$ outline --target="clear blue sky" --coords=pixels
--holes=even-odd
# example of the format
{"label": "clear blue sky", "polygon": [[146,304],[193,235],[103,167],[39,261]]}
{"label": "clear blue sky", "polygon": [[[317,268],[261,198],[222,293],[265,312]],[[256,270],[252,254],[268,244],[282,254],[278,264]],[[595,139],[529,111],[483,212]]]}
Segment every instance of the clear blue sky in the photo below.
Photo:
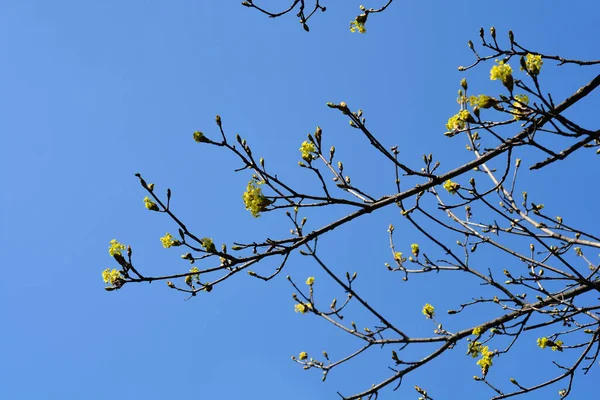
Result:
{"label": "clear blue sky", "polygon": [[[324,129],[324,141],[335,145],[352,179],[380,195],[393,192],[393,177],[378,170],[372,152],[342,116],[324,106],[327,101],[343,101],[364,111],[370,126],[386,145],[399,144],[404,162],[416,166],[423,152],[434,152],[445,172],[468,158],[462,141],[443,138],[444,123],[456,110],[457,66],[473,61],[466,41],[477,39],[479,27],[495,25],[501,38],[512,28],[518,40],[544,52],[582,59],[597,59],[598,5],[593,1],[532,1],[516,3],[473,1],[396,1],[386,13],[370,18],[367,35],[350,34],[347,24],[358,14],[359,1],[327,1],[328,12],[315,16],[308,35],[291,16],[272,21],[234,1],[66,1],[0,0],[0,136],[0,240],[3,276],[0,282],[0,377],[0,399],[156,399],[193,397],[216,399],[333,399],[337,389],[348,395],[388,376],[389,350],[376,352],[330,374],[324,385],[317,371],[304,371],[289,358],[303,350],[315,355],[326,349],[334,359],[361,345],[314,318],[293,313],[292,289],[283,277],[269,284],[242,275],[189,302],[162,283],[128,286],[120,292],[105,293],[100,271],[117,266],[106,251],[112,238],[133,246],[135,265],[148,274],[186,271],[177,249],[163,250],[158,238],[176,227],[164,216],[147,212],[141,203],[145,194],[133,174],[139,172],[160,190],[172,188],[175,211],[201,236],[212,236],[217,244],[285,235],[289,228],[276,216],[250,217],[240,199],[249,175],[232,173],[238,164],[229,154],[192,143],[191,134],[197,129],[215,137],[214,115],[221,114],[228,134],[240,133],[280,176],[309,187],[317,183],[296,167],[299,145],[318,124]],[[336,271],[358,271],[363,289],[401,324],[425,335],[434,327],[423,322],[420,309],[426,300],[447,309],[466,299],[457,288],[478,287],[472,282],[416,279],[408,284],[386,273],[382,263],[389,261],[386,225],[400,222],[396,211],[369,216],[326,240],[324,257]],[[597,228],[597,215],[585,211],[598,194],[597,162],[590,152],[538,174],[526,188],[554,212]],[[426,387],[434,398],[483,398],[491,393],[468,378],[478,373],[476,365],[457,348],[458,357],[440,360],[406,380],[403,394],[412,399],[414,383]],[[325,302],[342,297],[308,259],[295,256],[286,272],[300,282],[314,274],[317,294]],[[546,82],[558,101],[591,78],[591,71],[567,67],[548,73]],[[545,376],[527,363],[540,353],[524,344],[500,371],[513,371],[523,379]],[[597,94],[575,116],[597,130]],[[596,370],[588,377],[578,377],[572,399],[589,399]],[[488,65],[469,74],[471,85],[487,85]],[[312,230],[332,218],[319,213],[307,223]],[[356,307],[353,316],[361,327],[373,324]],[[559,386],[529,398],[555,398]],[[404,248],[421,238],[397,234]],[[543,182],[565,182],[563,190]],[[486,316],[471,315],[474,323]],[[447,316],[444,325],[456,328]],[[265,262],[263,272],[275,266]]]}

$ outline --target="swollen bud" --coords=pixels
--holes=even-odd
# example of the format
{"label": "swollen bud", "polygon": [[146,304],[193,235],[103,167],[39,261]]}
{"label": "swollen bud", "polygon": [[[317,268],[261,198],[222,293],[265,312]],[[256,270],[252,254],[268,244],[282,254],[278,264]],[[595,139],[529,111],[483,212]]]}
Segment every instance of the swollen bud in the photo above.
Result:
{"label": "swollen bud", "polygon": [[519,62],[520,60],[520,66],[522,70],[527,71],[527,67],[525,57],[521,56]]}
{"label": "swollen bud", "polygon": [[503,84],[511,93],[513,92],[514,84],[514,80],[511,73],[502,80]]}
{"label": "swollen bud", "polygon": [[315,137],[316,141],[320,148],[322,135],[322,130],[318,125],[315,132]]}
{"label": "swollen bud", "polygon": [[208,140],[201,131],[197,131],[193,133],[193,139],[198,143],[208,142]]}

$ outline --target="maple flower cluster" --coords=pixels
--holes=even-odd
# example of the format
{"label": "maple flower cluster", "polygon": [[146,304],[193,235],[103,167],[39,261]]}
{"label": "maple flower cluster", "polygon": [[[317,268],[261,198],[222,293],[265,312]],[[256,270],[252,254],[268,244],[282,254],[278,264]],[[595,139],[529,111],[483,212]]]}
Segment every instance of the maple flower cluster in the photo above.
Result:
{"label": "maple flower cluster", "polygon": [[465,128],[467,122],[474,122],[474,119],[468,110],[461,110],[456,114],[449,118],[447,122],[446,127],[449,131],[461,130]]}
{"label": "maple flower cluster", "polygon": [[455,194],[458,190],[460,187],[461,186],[457,183],[453,182],[452,181],[448,179],[443,185],[444,189],[448,191],[451,194]]}
{"label": "maple flower cluster", "polygon": [[433,318],[435,314],[435,310],[433,306],[430,304],[428,303],[423,307],[422,312],[428,320],[429,319],[433,319]]}
{"label": "maple flower cluster", "polygon": [[469,97],[469,102],[472,107],[477,107],[485,109],[495,106],[498,102],[499,101],[489,96],[482,94],[478,96],[473,95]]}
{"label": "maple flower cluster", "polygon": [[313,155],[316,151],[316,147],[313,142],[308,141],[304,141],[299,149],[301,153],[301,157],[306,161],[309,162],[313,160]]}
{"label": "maple flower cluster", "polygon": [[308,311],[312,309],[312,305],[309,303],[299,303],[295,305],[295,312],[299,313],[304,314]]}
{"label": "maple flower cluster", "polygon": [[126,249],[126,246],[120,243],[115,239],[114,239],[110,241],[109,252],[109,254],[114,257],[116,255],[121,255],[121,252]]}
{"label": "maple flower cluster", "polygon": [[519,120],[524,118],[530,111],[526,107],[529,103],[529,99],[527,95],[524,94],[520,95],[515,96],[516,101],[512,103],[514,109],[513,112],[513,116],[515,120]]}
{"label": "maple flower cluster", "polygon": [[537,346],[543,349],[547,347],[549,347],[554,351],[562,351],[563,342],[560,340],[553,341],[547,338],[547,337],[537,338]]}
{"label": "maple flower cluster", "polygon": [[119,281],[124,279],[120,272],[115,269],[110,270],[110,268],[106,268],[102,273],[102,277],[104,282],[108,284],[114,285]]}
{"label": "maple flower cluster", "polygon": [[365,24],[367,20],[367,13],[359,15],[354,20],[350,22],[350,31],[354,33],[358,32],[362,34],[366,33],[366,31]]}
{"label": "maple flower cluster", "polygon": [[199,269],[196,267],[192,267],[189,271],[196,274],[186,276],[185,279],[185,283],[189,286],[191,286],[193,281],[195,281],[199,283]]}
{"label": "maple flower cluster", "polygon": [[143,200],[146,208],[149,210],[154,211],[159,211],[159,209],[156,203],[151,200],[147,195]]}
{"label": "maple flower cluster", "polygon": [[420,249],[418,244],[411,244],[411,251],[413,255],[417,257],[419,254]]}
{"label": "maple flower cluster", "polygon": [[[489,346],[485,346],[478,342],[470,342],[468,348],[467,354],[472,356],[474,358],[481,356],[481,358],[477,361],[477,365],[481,367],[483,375],[486,375],[493,363],[493,358],[496,352],[489,350]],[[472,332],[475,334],[475,330]]]}
{"label": "maple flower cluster", "polygon": [[263,194],[260,185],[265,183],[261,181],[257,182],[255,180],[251,180],[248,184],[246,190],[243,195],[243,200],[245,204],[246,209],[256,218],[260,216],[260,212],[264,211],[267,206],[271,203]]}
{"label": "maple flower cluster", "polygon": [[532,76],[535,76],[539,74],[543,63],[541,55],[535,55],[528,53],[526,57],[525,62],[526,69],[528,74]]}
{"label": "maple flower cluster", "polygon": [[166,233],[165,236],[161,237],[160,240],[164,248],[169,248],[173,246],[180,246],[181,242],[178,240],[174,239],[172,235],[170,233]]}
{"label": "maple flower cluster", "polygon": [[500,80],[505,83],[509,76],[512,76],[512,67],[508,64],[507,64],[502,60],[500,61],[496,60],[497,65],[493,66],[490,71],[490,80]]}

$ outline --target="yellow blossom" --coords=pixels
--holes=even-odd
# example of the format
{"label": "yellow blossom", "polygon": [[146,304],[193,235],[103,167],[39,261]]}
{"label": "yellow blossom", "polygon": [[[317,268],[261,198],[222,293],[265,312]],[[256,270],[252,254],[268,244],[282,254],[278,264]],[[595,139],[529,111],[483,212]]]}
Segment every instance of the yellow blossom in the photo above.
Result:
{"label": "yellow blossom", "polygon": [[545,337],[542,337],[537,339],[537,346],[543,349],[546,348],[547,345],[549,340]]}
{"label": "yellow blossom", "polygon": [[562,347],[563,343],[561,340],[556,340],[558,341],[555,341],[553,346],[551,348],[552,351],[562,351]]}
{"label": "yellow blossom", "polygon": [[418,244],[411,244],[411,251],[413,255],[418,256],[420,251],[419,246]]}
{"label": "yellow blossom", "polygon": [[482,344],[479,342],[469,342],[468,346],[468,350],[467,354],[472,356],[474,358],[478,357],[480,355],[481,351],[483,348]]}
{"label": "yellow blossom", "polygon": [[299,355],[298,359],[301,360],[305,360],[309,357],[308,356],[307,352],[301,352]]}
{"label": "yellow blossom", "polygon": [[306,161],[308,162],[313,160],[313,156],[312,153],[316,152],[316,147],[313,142],[308,141],[304,141],[301,146],[300,150],[302,158]]}
{"label": "yellow blossom", "polygon": [[201,244],[207,252],[212,253],[216,252],[216,248],[215,246],[212,238],[211,238],[206,237],[201,239]]}
{"label": "yellow blossom", "polygon": [[532,111],[525,107],[529,104],[529,100],[527,95],[523,94],[524,95],[516,95],[515,97],[516,101],[512,103],[514,109],[513,112],[513,116],[515,120],[520,120],[527,116]]}
{"label": "yellow blossom", "polygon": [[159,209],[157,205],[147,196],[144,199],[144,203],[146,208],[149,210],[154,211],[158,211]]}
{"label": "yellow blossom", "polygon": [[120,243],[115,239],[114,239],[110,241],[109,252],[110,255],[113,256],[117,255],[121,255],[121,251],[125,250],[126,246]]}
{"label": "yellow blossom", "polygon": [[528,53],[526,56],[525,63],[527,70],[528,74],[534,76],[539,74],[543,63],[541,55],[535,55]]}
{"label": "yellow blossom", "polygon": [[457,192],[460,187],[461,186],[457,183],[453,182],[452,181],[448,179],[443,185],[444,189],[448,191],[449,193],[454,194]]}
{"label": "yellow blossom", "polygon": [[160,238],[160,240],[164,248],[169,248],[173,246],[180,246],[181,242],[178,240],[174,239],[172,235],[170,233],[166,233],[165,236]]}
{"label": "yellow blossom", "polygon": [[295,312],[300,312],[298,313],[304,314],[308,311],[312,309],[312,305],[309,303],[299,303],[295,305]]}
{"label": "yellow blossom", "polygon": [[422,312],[426,317],[427,319],[431,319],[434,317],[435,311],[433,306],[428,303],[423,307]]}
{"label": "yellow blossom", "polygon": [[196,274],[186,276],[185,279],[186,285],[187,283],[190,287],[192,283],[194,281],[195,281],[199,283],[199,269],[196,267],[192,267],[189,271]]}
{"label": "yellow blossom", "polygon": [[104,282],[113,285],[119,281],[122,281],[123,279],[121,272],[116,270],[117,269],[112,269],[112,271],[108,268],[102,272],[102,277]]}
{"label": "yellow blossom", "polygon": [[474,107],[475,106],[486,109],[495,106],[498,102],[499,101],[489,96],[482,94],[483,95],[475,96],[470,96],[469,99],[470,106]]}
{"label": "yellow blossom", "polygon": [[366,31],[365,24],[367,20],[367,14],[362,14],[358,16],[357,16],[355,20],[350,22],[350,31],[354,33],[358,31],[359,33],[364,34]]}
{"label": "yellow blossom", "polygon": [[509,78],[507,77],[512,75],[512,69],[510,65],[505,63],[504,61],[500,61],[496,60],[497,65],[492,67],[490,73],[490,80],[500,80],[504,82]]}
{"label": "yellow blossom", "polygon": [[311,276],[312,277],[308,277],[306,281],[306,284],[309,285],[309,286],[314,284],[315,278]]}
{"label": "yellow blossom", "polygon": [[495,354],[494,352],[489,350],[488,346],[483,346],[485,347],[482,347],[480,353],[481,351],[482,358],[476,362],[481,367],[483,376],[484,374],[485,376],[488,372],[493,363],[492,359]]}
{"label": "yellow blossom", "polygon": [[477,327],[473,329],[472,334],[475,335],[480,335],[484,332],[483,331],[482,327]]}
{"label": "yellow blossom", "polygon": [[475,121],[468,110],[461,110],[456,114],[448,119],[446,127],[449,131],[461,130],[465,128],[467,122],[473,122]]}
{"label": "yellow blossom", "polygon": [[256,218],[260,216],[260,212],[264,211],[268,205],[272,204],[263,194],[260,185],[265,182],[252,180],[248,183],[246,190],[243,195],[243,200],[245,204],[246,210],[250,211],[252,215]]}
{"label": "yellow blossom", "polygon": [[403,262],[403,253],[401,252],[395,252],[394,256],[394,260],[398,262]]}

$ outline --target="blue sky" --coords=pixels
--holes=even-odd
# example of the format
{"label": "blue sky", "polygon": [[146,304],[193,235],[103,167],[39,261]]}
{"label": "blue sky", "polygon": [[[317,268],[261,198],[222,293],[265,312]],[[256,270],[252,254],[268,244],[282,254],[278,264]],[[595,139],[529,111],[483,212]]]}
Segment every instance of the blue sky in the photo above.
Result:
{"label": "blue sky", "polygon": [[[360,2],[329,2],[327,12],[314,17],[307,35],[292,16],[271,20],[232,1],[59,1],[5,0],[0,2],[0,94],[0,184],[0,239],[4,274],[0,284],[2,319],[0,361],[0,397],[8,399],[202,398],[299,399],[335,398],[337,389],[348,395],[386,377],[389,351],[371,353],[356,363],[332,372],[324,385],[318,372],[303,370],[289,358],[303,350],[316,355],[325,349],[334,359],[361,345],[314,318],[293,313],[292,289],[283,277],[268,284],[246,276],[235,277],[209,294],[187,301],[160,282],[149,285],[129,285],[119,292],[105,293],[100,271],[117,266],[106,251],[111,238],[132,245],[136,266],[148,274],[184,272],[188,268],[176,249],[163,250],[158,239],[176,226],[164,216],[150,213],[142,207],[145,194],[133,174],[139,172],[160,190],[172,189],[175,212],[200,236],[211,236],[218,244],[285,236],[289,228],[278,215],[251,218],[240,199],[250,174],[233,172],[239,165],[230,154],[194,143],[190,137],[195,129],[216,136],[215,115],[220,113],[228,135],[242,134],[273,171],[300,186],[315,187],[310,175],[296,167],[300,142],[320,124],[326,143],[334,144],[352,179],[380,195],[394,192],[392,171],[382,171],[368,145],[338,112],[328,109],[324,103],[344,101],[364,111],[370,128],[387,145],[399,144],[403,162],[417,166],[422,154],[433,152],[446,172],[469,158],[462,141],[443,137],[445,121],[456,112],[457,66],[473,62],[466,41],[477,39],[479,26],[495,26],[502,39],[511,28],[519,41],[543,52],[581,59],[598,59],[594,50],[599,8],[593,1],[551,2],[534,0],[513,5],[488,2],[395,2],[386,13],[370,17],[365,35],[350,34],[347,23],[357,15]],[[432,330],[419,313],[425,301],[449,308],[467,299],[461,292],[477,284],[438,277],[414,279],[407,285],[385,271],[382,263],[390,261],[386,230],[389,223],[401,224],[396,210],[374,214],[323,239],[324,257],[336,271],[358,271],[365,291],[373,293],[371,301],[422,335]],[[586,211],[585,203],[598,195],[593,153],[588,152],[536,174],[527,183],[527,190],[555,212],[594,229],[599,219]],[[478,368],[462,355],[437,362],[406,380],[403,394],[417,397],[410,387],[416,383],[428,389],[434,398],[460,398],[480,390],[477,399],[489,394],[470,380]],[[561,99],[589,80],[598,71],[566,66],[549,70],[543,79],[557,99]],[[315,275],[317,296],[343,298],[311,261],[298,255],[293,257],[286,272],[299,282]],[[540,354],[523,343],[510,363],[499,367],[520,377],[544,375],[526,363]],[[594,129],[598,94],[570,114]],[[470,86],[493,87],[487,80],[489,65],[468,74]],[[593,376],[578,378],[573,398],[589,398]],[[312,230],[332,219],[331,214],[315,213],[306,225]],[[403,248],[420,239],[402,231],[396,233]],[[373,323],[356,307],[354,317],[361,326]],[[528,397],[540,400],[560,388]],[[474,324],[486,315],[469,315]],[[276,267],[271,263],[264,263],[262,272]],[[453,321],[444,316],[444,324],[451,328]]]}

